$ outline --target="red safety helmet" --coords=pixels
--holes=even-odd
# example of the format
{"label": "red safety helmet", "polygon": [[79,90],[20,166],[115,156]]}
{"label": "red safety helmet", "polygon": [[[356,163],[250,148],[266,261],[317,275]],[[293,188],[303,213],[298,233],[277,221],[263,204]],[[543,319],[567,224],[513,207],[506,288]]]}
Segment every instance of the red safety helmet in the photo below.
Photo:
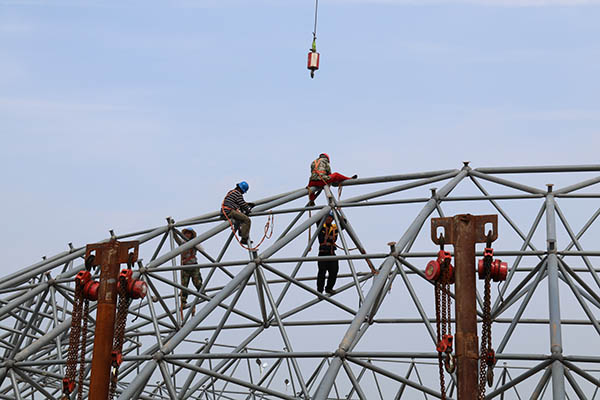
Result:
{"label": "red safety helmet", "polygon": [[319,157],[321,157],[319,158],[323,157],[327,158],[328,161],[330,161],[330,159],[328,155],[329,154],[323,153],[321,153]]}

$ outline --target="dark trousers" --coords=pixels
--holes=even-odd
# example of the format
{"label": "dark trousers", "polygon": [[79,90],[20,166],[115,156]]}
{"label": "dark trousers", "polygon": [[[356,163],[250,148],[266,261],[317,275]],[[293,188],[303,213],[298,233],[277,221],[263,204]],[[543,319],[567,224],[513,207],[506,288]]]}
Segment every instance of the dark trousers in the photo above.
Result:
{"label": "dark trousers", "polygon": [[[333,290],[337,277],[339,269],[339,265],[338,260],[332,260],[328,261],[318,261],[317,289],[318,292],[323,292],[324,287],[329,291]],[[327,280],[327,284],[325,287],[325,280],[326,274],[328,274]]]}
{"label": "dark trousers", "polygon": [[231,221],[235,224],[236,222],[240,224],[239,227],[239,231],[242,239],[248,240],[251,224],[251,219],[246,215],[238,211],[234,210],[230,210],[227,215]]}

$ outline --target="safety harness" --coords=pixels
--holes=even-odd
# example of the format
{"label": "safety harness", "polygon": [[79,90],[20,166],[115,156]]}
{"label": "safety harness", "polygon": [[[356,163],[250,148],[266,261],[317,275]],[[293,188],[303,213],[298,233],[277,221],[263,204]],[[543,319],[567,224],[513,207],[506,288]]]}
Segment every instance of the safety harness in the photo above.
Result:
{"label": "safety harness", "polygon": [[312,172],[317,174],[320,179],[326,184],[327,184],[327,182],[324,178],[324,175],[326,175],[326,170],[319,169],[319,168],[322,158],[320,157],[313,161],[315,164]]}
{"label": "safety harness", "polygon": [[336,246],[336,242],[338,233],[338,229],[336,225],[332,224],[328,226],[324,226],[322,227],[326,230],[323,242],[321,245],[326,245],[330,247],[331,254],[334,254],[334,250]]}

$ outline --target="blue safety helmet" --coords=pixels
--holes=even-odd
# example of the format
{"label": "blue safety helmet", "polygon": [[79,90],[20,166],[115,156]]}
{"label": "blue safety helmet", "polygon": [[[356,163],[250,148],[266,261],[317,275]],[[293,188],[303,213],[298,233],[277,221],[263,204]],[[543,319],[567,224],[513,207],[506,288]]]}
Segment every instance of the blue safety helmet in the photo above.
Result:
{"label": "blue safety helmet", "polygon": [[243,181],[235,185],[243,192],[241,193],[245,193],[247,192],[249,188],[249,184],[245,181]]}

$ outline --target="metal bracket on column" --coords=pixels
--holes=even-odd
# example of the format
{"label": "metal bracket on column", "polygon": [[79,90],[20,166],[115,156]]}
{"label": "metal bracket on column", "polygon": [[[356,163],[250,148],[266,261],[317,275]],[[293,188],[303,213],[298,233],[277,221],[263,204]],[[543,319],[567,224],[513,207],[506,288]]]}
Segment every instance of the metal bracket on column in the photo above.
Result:
{"label": "metal bracket on column", "polygon": [[[431,238],[434,243],[438,245],[441,245],[440,236],[438,233],[438,228],[443,228],[444,243],[455,245],[457,240],[455,231],[454,217],[445,217],[441,218],[431,218]],[[491,224],[491,240],[492,242],[496,240],[498,236],[498,215],[487,215],[471,216],[465,213],[465,217],[469,216],[473,219],[475,232],[475,239],[476,243],[485,243],[487,240],[486,224]],[[456,216],[460,218],[461,216]]]}

